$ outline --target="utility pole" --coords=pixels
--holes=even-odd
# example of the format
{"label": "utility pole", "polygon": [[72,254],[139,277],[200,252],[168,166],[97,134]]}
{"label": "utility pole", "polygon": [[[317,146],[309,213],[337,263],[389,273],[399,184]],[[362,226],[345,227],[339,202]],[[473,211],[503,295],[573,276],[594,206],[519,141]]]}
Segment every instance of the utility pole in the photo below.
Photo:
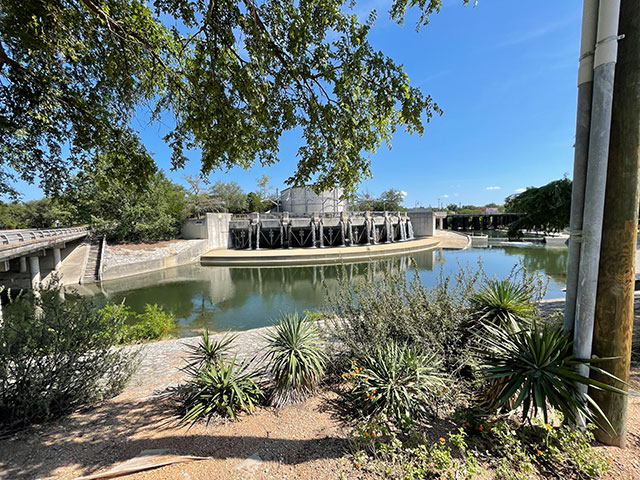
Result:
{"label": "utility pole", "polygon": [[[632,333],[634,313],[635,259],[638,223],[640,150],[640,2],[636,0],[622,0],[619,21],[619,33],[625,37],[618,44],[618,56],[615,73],[612,116],[600,262],[599,269],[592,354],[598,357],[618,357],[598,365],[625,382],[629,379]],[[610,392],[593,391],[589,392],[614,427],[615,433],[600,429],[596,431],[596,438],[605,444],[626,447],[627,413],[627,396]],[[592,377],[611,384],[609,378],[592,373]],[[627,389],[623,384],[616,384],[619,389]]]}

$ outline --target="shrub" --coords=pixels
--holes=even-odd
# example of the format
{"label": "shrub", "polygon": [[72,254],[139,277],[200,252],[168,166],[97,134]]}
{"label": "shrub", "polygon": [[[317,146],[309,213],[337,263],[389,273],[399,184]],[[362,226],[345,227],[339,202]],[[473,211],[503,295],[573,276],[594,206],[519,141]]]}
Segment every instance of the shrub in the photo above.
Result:
{"label": "shrub", "polygon": [[482,364],[477,372],[486,380],[497,380],[501,383],[499,391],[495,398],[494,407],[514,410],[521,406],[523,417],[536,416],[541,410],[546,423],[549,415],[548,406],[558,410],[571,422],[576,422],[579,414],[594,422],[600,417],[608,424],[601,411],[588,395],[580,392],[579,385],[585,385],[592,388],[612,391],[625,395],[624,391],[587,377],[578,374],[575,369],[577,365],[586,365],[590,368],[611,378],[616,378],[592,364],[596,360],[576,359],[572,354],[572,342],[568,335],[563,335],[561,327],[554,327],[546,325],[541,327],[534,323],[532,328],[511,332],[486,324],[482,347],[478,349]]}
{"label": "shrub", "polygon": [[45,421],[67,413],[80,406],[87,405],[120,392],[133,372],[135,354],[128,355],[125,351],[113,348],[120,340],[122,326],[125,319],[121,312],[114,310],[109,314],[99,312],[91,300],[83,297],[62,300],[59,285],[54,282],[49,288],[41,290],[39,298],[32,294],[24,295],[4,310],[4,322],[0,327],[0,418],[6,428],[17,427],[31,423]]}
{"label": "shrub", "polygon": [[166,338],[172,336],[178,326],[177,322],[173,314],[165,312],[164,309],[156,304],[147,304],[143,314],[134,315],[134,324],[129,324],[124,326],[124,337],[126,342],[146,341]]}
{"label": "shrub", "polygon": [[264,357],[270,364],[270,371],[275,384],[270,400],[271,405],[279,407],[291,403],[301,401],[314,391],[324,374],[326,359],[317,324],[309,320],[307,316],[301,317],[296,313],[284,315],[279,322],[265,337],[267,344]]}
{"label": "shrub", "polygon": [[165,312],[162,307],[155,304],[146,304],[144,313],[140,314],[136,314],[125,303],[120,304],[107,304],[99,310],[100,314],[107,318],[114,315],[125,318],[125,322],[122,326],[118,336],[120,343],[132,343],[155,340],[171,337],[179,326],[173,314]]}
{"label": "shrub", "polygon": [[216,415],[228,416],[237,421],[237,414],[242,411],[252,412],[256,406],[264,397],[263,391],[258,384],[254,375],[250,372],[247,364],[237,363],[235,357],[229,360],[219,359],[214,362],[205,364],[201,369],[194,371],[194,375],[180,390],[183,400],[183,409],[184,413],[181,419],[181,423],[192,424],[201,419],[207,419],[207,423]]}
{"label": "shrub", "polygon": [[358,281],[351,285],[346,282],[346,278],[340,279],[346,283],[329,302],[333,306],[336,320],[331,325],[332,331],[343,351],[345,358],[361,358],[387,342],[392,341],[400,345],[412,345],[437,354],[445,371],[452,373],[460,372],[470,361],[468,320],[471,313],[468,298],[475,290],[475,286],[482,273],[461,270],[455,277],[441,275],[437,285],[430,289],[423,286],[416,271],[413,280],[409,281],[404,273],[394,273],[384,270],[382,277],[372,282]]}
{"label": "shrub", "polygon": [[531,287],[524,284],[519,284],[508,278],[501,280],[490,280],[476,293],[471,296],[471,304],[474,311],[474,320],[481,324],[489,324],[499,327],[509,328],[515,331],[527,326],[536,312],[536,307],[533,301]]}
{"label": "shrub", "polygon": [[594,439],[592,431],[595,427],[591,424],[585,430],[566,425],[555,427],[536,418],[529,422],[522,424],[508,418],[502,418],[494,422],[485,424],[481,432],[474,428],[475,433],[469,441],[470,446],[480,452],[487,452],[490,456],[486,459],[495,469],[497,479],[512,480],[525,480],[533,477],[574,478],[598,478],[608,470],[607,460],[590,446]]}
{"label": "shrub", "polygon": [[388,342],[373,350],[370,354],[362,356],[358,361],[354,360],[352,370],[342,376],[349,382],[350,388],[344,394],[344,398],[349,408],[361,418],[372,419],[386,419],[403,429],[423,421],[429,415],[435,414],[437,405],[447,387],[443,376],[438,373],[439,363],[435,354],[427,355],[415,347],[400,346],[393,342]]}
{"label": "shrub", "polygon": [[186,370],[192,372],[197,372],[201,369],[207,367],[212,364],[215,364],[225,356],[229,351],[232,343],[236,339],[237,335],[225,334],[220,340],[213,340],[210,336],[206,328],[198,345],[187,345],[191,352],[187,359],[188,362]]}

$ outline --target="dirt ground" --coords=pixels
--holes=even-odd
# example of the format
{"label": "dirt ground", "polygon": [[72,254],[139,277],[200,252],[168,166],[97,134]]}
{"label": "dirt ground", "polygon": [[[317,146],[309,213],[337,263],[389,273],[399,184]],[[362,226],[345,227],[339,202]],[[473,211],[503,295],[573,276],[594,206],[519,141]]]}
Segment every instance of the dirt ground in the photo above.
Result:
{"label": "dirt ground", "polygon": [[[206,460],[173,465],[124,477],[131,480],[262,479],[357,479],[372,478],[356,468],[349,455],[348,428],[339,421],[331,406],[335,393],[325,391],[301,404],[280,409],[261,408],[254,415],[244,415],[239,422],[224,422],[197,425],[190,429],[175,424],[175,405],[166,392],[183,378],[180,370],[187,344],[197,343],[197,338],[157,342],[143,346],[146,354],[139,371],[122,394],[94,408],[76,412],[55,422],[29,428],[13,435],[0,438],[0,479],[69,479],[104,471],[149,449],[167,449],[171,454],[212,457]],[[598,446],[611,461],[611,471],[605,479],[640,479],[640,364],[632,369],[631,385],[634,389],[629,399],[628,449]],[[239,358],[248,358],[260,345],[263,329],[239,333],[237,341]]]}

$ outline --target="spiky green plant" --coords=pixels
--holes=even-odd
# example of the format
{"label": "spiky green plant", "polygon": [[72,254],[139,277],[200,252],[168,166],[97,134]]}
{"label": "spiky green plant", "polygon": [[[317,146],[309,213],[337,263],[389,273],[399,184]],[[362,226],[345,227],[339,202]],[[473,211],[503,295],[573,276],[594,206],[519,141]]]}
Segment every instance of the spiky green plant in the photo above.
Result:
{"label": "spiky green plant", "polygon": [[248,363],[237,363],[235,358],[227,360],[221,358],[204,366],[182,389],[184,414],[181,419],[182,424],[192,424],[201,419],[206,419],[208,423],[215,415],[228,416],[237,421],[237,414],[242,411],[252,412],[265,395],[260,387],[254,372],[250,371]]}
{"label": "spiky green plant", "polygon": [[536,309],[530,288],[523,284],[518,284],[507,279],[501,280],[491,280],[480,289],[480,291],[471,296],[471,303],[472,309],[475,313],[475,321],[480,324],[489,324],[514,330],[518,330],[529,325]]}
{"label": "spiky green plant", "polygon": [[435,354],[428,354],[415,347],[401,346],[394,342],[388,342],[353,363],[352,369],[342,376],[350,384],[350,388],[344,395],[346,402],[355,413],[364,418],[385,417],[400,426],[406,426],[422,420],[437,410],[437,399],[446,388],[445,378],[439,373],[439,362]]}
{"label": "spiky green plant", "polygon": [[196,345],[187,345],[190,352],[187,358],[187,363],[186,371],[194,370],[198,370],[208,365],[217,363],[221,359],[229,352],[232,344],[237,337],[237,334],[226,334],[218,340],[213,339],[206,328],[203,332],[200,342]]}
{"label": "spiky green plant", "polygon": [[300,316],[296,313],[284,315],[276,326],[264,336],[266,343],[264,359],[268,362],[274,385],[270,400],[271,405],[278,407],[304,400],[309,395],[313,393],[324,375],[326,360],[318,325],[304,316]]}
{"label": "spiky green plant", "polygon": [[597,359],[576,359],[572,353],[572,342],[568,335],[563,335],[562,328],[547,325],[539,326],[534,322],[530,329],[524,329],[513,332],[487,324],[484,328],[481,345],[478,349],[480,364],[478,375],[485,380],[494,380],[500,383],[499,393],[495,398],[494,407],[515,410],[522,405],[523,418],[533,418],[541,410],[546,423],[549,415],[549,407],[558,410],[571,422],[576,422],[581,414],[588,420],[595,423],[602,419],[608,428],[612,428],[601,410],[589,396],[581,392],[579,386],[584,385],[595,389],[612,391],[624,395],[626,392],[599,381],[580,375],[576,370],[577,365],[584,365],[616,381],[621,381],[593,364]]}

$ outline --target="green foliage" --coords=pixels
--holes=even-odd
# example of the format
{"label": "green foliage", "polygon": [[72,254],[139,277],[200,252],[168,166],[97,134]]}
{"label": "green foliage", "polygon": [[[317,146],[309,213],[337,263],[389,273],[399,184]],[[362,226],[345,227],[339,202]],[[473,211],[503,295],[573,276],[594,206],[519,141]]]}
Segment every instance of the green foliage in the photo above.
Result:
{"label": "green foliage", "polygon": [[189,345],[188,347],[191,351],[187,359],[188,363],[187,370],[192,371],[201,369],[208,365],[216,364],[225,357],[230,350],[231,345],[237,337],[237,335],[226,334],[218,340],[212,339],[209,335],[209,331],[205,329],[199,343],[195,346]]}
{"label": "green foliage", "polygon": [[264,396],[263,392],[258,384],[254,374],[250,372],[247,364],[236,363],[235,356],[231,359],[220,358],[216,361],[209,363],[205,362],[202,367],[192,370],[192,377],[181,389],[181,394],[183,398],[183,413],[181,423],[192,424],[202,419],[209,421],[216,415],[228,416],[237,421],[237,414],[243,411],[251,412]]}
{"label": "green foliage", "polygon": [[99,314],[106,318],[116,316],[120,318],[124,318],[124,322],[121,327],[118,338],[118,343],[136,343],[162,339],[172,337],[178,327],[177,322],[173,314],[165,312],[162,307],[155,304],[147,304],[143,313],[139,314],[135,313],[124,303],[118,304],[107,304],[99,310]]}
{"label": "green foliage", "polygon": [[119,310],[99,313],[93,303],[84,297],[61,300],[60,287],[54,284],[49,289],[41,290],[39,299],[30,294],[22,296],[3,310],[4,321],[0,327],[0,418],[5,428],[13,428],[58,417],[80,407],[120,393],[133,371],[135,355],[113,347],[119,342],[125,317]]}
{"label": "green foliage", "polygon": [[590,446],[594,440],[592,431],[595,427],[590,424],[586,430],[564,425],[555,427],[536,418],[531,423],[519,424],[508,418],[502,418],[497,421],[485,424],[482,432],[473,436],[470,442],[471,446],[478,451],[488,453],[486,460],[495,470],[497,480],[525,480],[533,477],[576,478],[598,478],[608,471],[607,460]]}
{"label": "green foliage", "polygon": [[160,171],[153,174],[143,188],[138,188],[128,182],[121,181],[117,176],[109,174],[108,162],[106,158],[97,170],[88,174],[81,173],[73,178],[63,197],[64,203],[76,212],[76,223],[90,223],[97,234],[106,236],[108,241],[123,242],[157,241],[175,237],[179,233],[186,206],[184,188],[172,182]]}
{"label": "green foliage", "polygon": [[366,192],[359,194],[351,206],[353,210],[364,211],[406,211],[407,209],[401,204],[403,203],[405,194],[400,190],[390,189],[383,192],[379,197],[375,197],[368,192]]}
{"label": "green foliage", "polygon": [[323,350],[318,325],[304,316],[300,316],[296,313],[284,315],[276,326],[265,335],[266,347],[264,358],[269,362],[271,375],[275,384],[270,400],[271,404],[278,407],[301,401],[314,392],[325,371],[326,356]]}
{"label": "green foliage", "polygon": [[442,397],[447,388],[445,380],[439,373],[439,363],[435,354],[427,354],[414,347],[399,346],[391,341],[378,347],[371,352],[353,361],[352,369],[341,376],[349,383],[349,389],[344,394],[344,399],[351,411],[361,418],[370,419],[387,419],[402,428],[406,428],[418,423],[422,423],[429,415],[433,416]]}
{"label": "green foliage", "polygon": [[11,203],[0,203],[0,220],[1,228],[15,229],[18,228],[31,228],[46,229],[60,227],[70,226],[77,223],[74,218],[73,213],[58,201],[54,199],[45,198],[38,200],[34,200],[22,203],[17,202]]}
{"label": "green foliage", "polygon": [[507,212],[523,213],[527,214],[509,226],[509,235],[515,235],[524,229],[535,230],[547,232],[558,232],[569,226],[572,185],[571,179],[563,178],[538,188],[530,187],[524,192],[510,196],[505,199],[505,208]]}
{"label": "green foliage", "polygon": [[[572,353],[572,342],[568,335],[563,335],[561,327],[541,326],[534,322],[530,329],[520,329],[513,332],[486,324],[481,346],[478,350],[481,363],[478,374],[486,380],[500,380],[500,391],[495,397],[494,407],[514,410],[521,406],[523,418],[535,416],[541,411],[546,423],[548,420],[550,407],[561,412],[571,422],[577,422],[578,415],[582,415],[593,423],[603,418],[607,426],[611,427],[599,408],[588,395],[580,392],[579,385],[585,385],[594,389],[611,391],[626,395],[623,391],[591,378],[585,377],[576,372],[577,365],[586,365],[591,369],[614,379],[610,374],[591,364],[597,360],[589,359],[576,359]],[[515,395],[515,401],[511,403]]]}
{"label": "green foliage", "polygon": [[475,291],[476,284],[482,275],[482,268],[475,272],[460,270],[455,277],[441,276],[437,284],[431,288],[423,286],[417,273],[410,282],[404,273],[395,273],[382,269],[382,276],[371,283],[363,280],[349,284],[346,276],[340,279],[345,283],[329,301],[333,308],[336,320],[332,324],[332,330],[345,357],[359,359],[390,341],[402,345],[415,346],[424,351],[437,354],[445,371],[458,374],[471,360],[471,353],[468,347],[471,340],[469,319],[472,314],[468,299]]}
{"label": "green foliage", "polygon": [[[156,304],[147,304],[143,313],[135,315],[133,315],[133,323],[124,325],[124,341],[127,343],[156,340],[171,337],[177,329],[178,325],[174,315],[166,312],[161,307]],[[131,322],[131,316],[129,321]]]}
{"label": "green foliage", "polygon": [[527,325],[537,311],[533,298],[533,286],[522,283],[518,284],[507,278],[502,280],[490,280],[483,285],[478,292],[471,296],[471,304],[474,311],[475,321],[484,324],[488,324],[503,328],[508,328],[514,331]]}
{"label": "green foliage", "polygon": [[[440,111],[432,99],[411,85],[404,69],[370,45],[368,36],[376,15],[372,13],[364,25],[342,0],[297,3],[283,0],[271,0],[216,3],[159,0],[150,4],[136,0],[45,0],[37,2],[3,2],[0,14],[0,67],[4,85],[0,92],[0,110],[4,111],[0,131],[1,166],[0,193],[15,193],[13,181],[40,182],[46,194],[60,192],[75,170],[91,171],[96,154],[108,154],[114,179],[140,184],[153,175],[154,162],[130,124],[142,105],[149,111],[151,120],[160,123],[169,115],[172,120],[164,139],[172,151],[172,168],[181,168],[187,161],[187,150],[200,150],[203,177],[215,170],[277,162],[280,135],[298,127],[306,143],[298,150],[299,166],[287,183],[301,185],[314,181],[320,190],[339,184],[349,189],[371,173],[369,156],[400,127],[422,134],[426,122]],[[421,24],[439,8],[440,1],[410,2],[396,0],[392,5],[393,18],[400,22],[408,5],[421,9]]]}
{"label": "green foliage", "polygon": [[223,182],[218,180],[210,188],[209,193],[213,199],[221,203],[228,213],[241,213],[246,212],[248,207],[247,202],[247,195],[240,186],[240,185],[233,181],[229,182]]}
{"label": "green foliage", "polygon": [[219,212],[227,210],[224,204],[220,199],[211,197],[204,189],[201,178],[188,175],[185,175],[185,179],[189,185],[189,190],[186,199],[186,216],[191,217],[200,218],[208,212]]}

